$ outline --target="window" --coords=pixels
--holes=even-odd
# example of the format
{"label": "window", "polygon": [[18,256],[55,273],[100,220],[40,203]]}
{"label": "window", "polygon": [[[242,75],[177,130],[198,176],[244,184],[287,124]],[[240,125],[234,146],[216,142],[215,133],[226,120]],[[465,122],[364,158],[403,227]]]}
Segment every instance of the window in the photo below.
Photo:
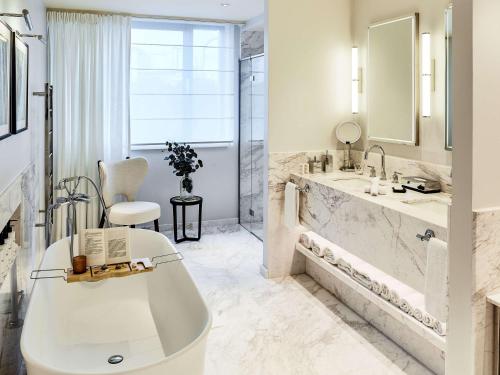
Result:
{"label": "window", "polygon": [[156,20],[135,20],[132,24],[131,40],[130,97],[130,139],[132,147],[162,145],[167,141],[195,143],[233,142],[235,122],[235,70],[234,25]]}

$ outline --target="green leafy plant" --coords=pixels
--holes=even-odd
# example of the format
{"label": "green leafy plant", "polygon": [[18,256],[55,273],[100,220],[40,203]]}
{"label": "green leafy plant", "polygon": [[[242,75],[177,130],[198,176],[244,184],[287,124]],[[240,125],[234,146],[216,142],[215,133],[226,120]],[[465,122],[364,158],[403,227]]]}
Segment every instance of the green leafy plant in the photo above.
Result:
{"label": "green leafy plant", "polygon": [[183,144],[179,144],[175,142],[166,142],[167,150],[170,154],[163,159],[169,161],[169,166],[172,166],[174,169],[173,173],[177,176],[181,177],[185,177],[182,182],[184,189],[191,194],[193,186],[190,174],[195,173],[198,169],[203,167],[203,162],[198,156],[194,149],[189,145]]}

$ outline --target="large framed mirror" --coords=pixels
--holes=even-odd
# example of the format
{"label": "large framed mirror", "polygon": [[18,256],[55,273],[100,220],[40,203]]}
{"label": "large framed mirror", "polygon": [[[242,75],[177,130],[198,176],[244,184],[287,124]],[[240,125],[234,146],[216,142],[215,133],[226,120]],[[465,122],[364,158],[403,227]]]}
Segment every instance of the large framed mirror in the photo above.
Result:
{"label": "large framed mirror", "polygon": [[445,86],[446,90],[445,111],[445,150],[452,150],[453,140],[453,112],[452,108],[453,98],[452,94],[453,92],[453,79],[452,58],[453,54],[452,49],[452,31],[453,27],[452,16],[452,4],[445,11],[445,31],[446,65],[446,74],[445,72],[446,82]]}
{"label": "large framed mirror", "polygon": [[418,14],[411,15],[374,24],[369,27],[368,36],[367,96],[368,140],[411,145],[418,145],[418,62]]}

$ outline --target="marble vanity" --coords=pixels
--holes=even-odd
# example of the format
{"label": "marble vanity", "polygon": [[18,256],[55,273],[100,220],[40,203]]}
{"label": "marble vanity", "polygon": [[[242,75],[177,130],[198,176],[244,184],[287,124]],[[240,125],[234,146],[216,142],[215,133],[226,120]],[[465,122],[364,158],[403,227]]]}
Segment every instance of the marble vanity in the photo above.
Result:
{"label": "marble vanity", "polygon": [[448,193],[423,194],[409,190],[404,194],[392,193],[393,184],[388,181],[380,181],[388,194],[375,196],[365,193],[363,188],[370,184],[370,178],[365,175],[337,171],[332,173],[310,174],[292,174],[292,177],[299,186],[309,185],[310,189],[307,194],[303,194],[300,205],[300,219],[302,223],[322,236],[415,289],[423,293],[425,280],[424,276],[426,264],[426,243],[417,238],[416,234],[424,234],[427,229],[433,230],[437,238],[447,241],[448,215],[451,198]]}
{"label": "marble vanity", "polygon": [[[447,241],[449,208],[452,199],[449,193],[424,194],[409,190],[405,193],[393,193],[392,187],[396,185],[388,181],[380,182],[387,194],[375,196],[365,193],[365,187],[371,183],[369,176],[337,171],[332,173],[304,174],[292,173],[291,178],[301,187],[309,186],[308,192],[301,193],[300,206],[300,218],[301,224],[380,270],[412,288],[419,293],[424,293],[427,256],[426,248],[427,242],[417,239],[417,234],[424,234],[427,229],[431,229],[440,240]],[[444,373],[445,338],[437,336],[431,331],[416,324],[410,319],[355,285],[350,284],[341,274],[337,273],[321,259],[302,252],[306,258],[306,272],[322,285],[331,291],[362,316],[422,362],[437,374]]]}

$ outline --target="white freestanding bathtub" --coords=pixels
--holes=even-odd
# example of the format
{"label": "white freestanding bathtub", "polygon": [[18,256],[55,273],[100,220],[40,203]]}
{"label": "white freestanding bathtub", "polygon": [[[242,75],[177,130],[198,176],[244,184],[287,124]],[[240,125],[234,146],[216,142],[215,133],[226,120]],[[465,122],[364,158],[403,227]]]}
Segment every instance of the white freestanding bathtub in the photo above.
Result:
{"label": "white freestanding bathtub", "polygon": [[[22,333],[21,348],[29,375],[76,375],[119,374],[142,375],[194,375],[203,374],[206,339],[211,326],[211,315],[197,288],[182,262],[178,261],[158,266],[153,272],[126,277],[109,279],[93,283],[83,282],[68,284],[61,279],[37,280],[31,298]],[[131,233],[132,258],[142,258],[175,252],[174,247],[164,235],[148,230],[133,229]],[[69,239],[64,239],[55,243],[47,249],[41,268],[69,268]],[[116,364],[108,364],[108,359],[115,355],[123,356],[123,362]]]}

